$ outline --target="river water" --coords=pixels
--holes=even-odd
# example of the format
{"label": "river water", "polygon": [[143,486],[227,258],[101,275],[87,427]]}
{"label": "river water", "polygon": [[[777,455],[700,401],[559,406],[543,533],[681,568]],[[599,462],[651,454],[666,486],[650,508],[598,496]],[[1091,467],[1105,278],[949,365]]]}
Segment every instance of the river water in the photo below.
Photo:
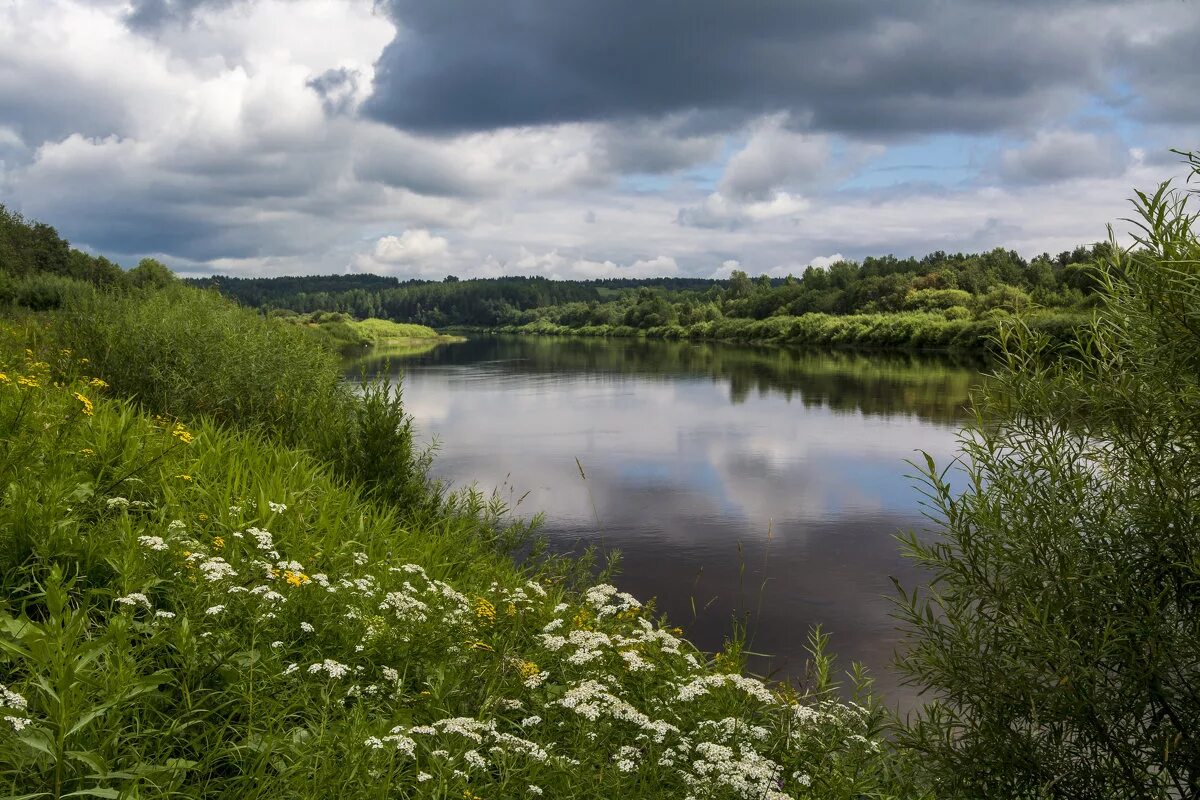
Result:
{"label": "river water", "polygon": [[927,528],[909,460],[926,450],[943,466],[953,459],[968,391],[981,377],[976,364],[906,355],[808,351],[701,343],[525,337],[480,337],[424,352],[373,353],[347,364],[347,375],[403,371],[405,402],[423,440],[438,439],[433,474],[456,484],[498,490],[524,515],[545,512],[544,531],[556,551],[594,545],[623,554],[617,586],[655,604],[701,648],[718,650],[736,618],[745,622],[753,672],[795,677],[803,671],[808,630],[820,624],[844,667],[853,659],[869,667],[883,696],[907,707],[912,695],[888,668],[900,639],[891,618],[892,577],[911,588],[922,578],[900,554],[895,533]]}

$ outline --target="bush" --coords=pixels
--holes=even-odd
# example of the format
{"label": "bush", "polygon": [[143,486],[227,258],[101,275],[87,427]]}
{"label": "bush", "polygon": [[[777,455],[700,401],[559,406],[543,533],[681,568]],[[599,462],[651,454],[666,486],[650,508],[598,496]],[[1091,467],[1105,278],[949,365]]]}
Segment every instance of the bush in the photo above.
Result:
{"label": "bush", "polygon": [[902,595],[900,609],[912,642],[901,663],[912,681],[936,699],[901,737],[919,756],[943,798],[1179,798],[1200,796],[1200,506],[1200,268],[1200,249],[1184,198],[1164,186],[1153,196],[1138,195],[1143,234],[1137,249],[1123,253],[1113,241],[1110,259],[1098,273],[1107,298],[1096,322],[1066,358],[1055,358],[1054,330],[1062,319],[1015,327],[1000,338],[1005,366],[976,398],[976,422],[963,436],[963,493],[928,458],[924,478],[938,528],[935,538],[906,537],[906,550],[934,577],[927,593]]}

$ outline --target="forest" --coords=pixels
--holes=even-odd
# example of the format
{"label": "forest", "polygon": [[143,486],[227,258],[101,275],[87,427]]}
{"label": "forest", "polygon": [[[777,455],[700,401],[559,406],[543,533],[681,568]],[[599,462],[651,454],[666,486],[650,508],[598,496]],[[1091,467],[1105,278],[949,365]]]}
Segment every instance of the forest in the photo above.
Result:
{"label": "forest", "polygon": [[1002,320],[1020,315],[1062,342],[1071,339],[1085,312],[1095,304],[1097,287],[1092,266],[1107,255],[1107,243],[1027,260],[1004,248],[976,254],[935,252],[921,258],[869,257],[860,262],[842,261],[825,268],[808,267],[800,276],[754,278],[737,270],[727,280],[675,278],[568,281],[537,277],[401,282],[373,275],[265,278],[214,277],[195,281],[198,285],[212,287],[246,305],[268,311],[339,312],[362,318],[374,317],[444,328],[483,328],[535,334],[569,334],[677,338],[979,350]]}

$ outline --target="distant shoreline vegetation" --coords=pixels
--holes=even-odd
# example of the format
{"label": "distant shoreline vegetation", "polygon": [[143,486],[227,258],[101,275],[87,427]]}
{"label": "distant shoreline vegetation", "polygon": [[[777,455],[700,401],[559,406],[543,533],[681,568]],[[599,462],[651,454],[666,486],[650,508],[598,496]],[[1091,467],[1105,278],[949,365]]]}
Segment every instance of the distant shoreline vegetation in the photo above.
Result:
{"label": "distant shoreline vegetation", "polygon": [[247,306],[285,317],[323,312],[433,327],[529,334],[669,338],[873,348],[985,351],[1005,322],[1020,321],[1058,345],[1075,341],[1100,299],[1094,265],[1108,256],[1110,245],[1103,243],[1028,260],[1004,248],[973,254],[934,252],[922,258],[868,257],[861,262],[841,261],[826,268],[807,267],[799,277],[773,278],[734,271],[728,279],[678,278],[562,280],[534,277],[429,281],[406,281],[372,275],[259,278],[215,277],[192,281],[196,285],[213,288]]}

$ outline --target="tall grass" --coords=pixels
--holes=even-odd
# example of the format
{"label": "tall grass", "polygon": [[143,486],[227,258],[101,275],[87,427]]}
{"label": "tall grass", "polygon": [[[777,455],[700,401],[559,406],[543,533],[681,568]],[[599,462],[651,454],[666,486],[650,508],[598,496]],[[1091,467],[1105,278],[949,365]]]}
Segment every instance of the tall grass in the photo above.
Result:
{"label": "tall grass", "polygon": [[243,309],[211,292],[180,285],[122,294],[91,292],[58,314],[54,336],[88,362],[90,369],[109,383],[116,394],[135,399],[141,408],[153,413],[251,429],[291,446],[306,449],[346,478],[356,480],[413,516],[436,508],[437,495],[427,480],[428,455],[414,449],[410,421],[404,413],[397,388],[383,379],[365,384],[359,397],[343,382],[336,356],[295,326]]}

